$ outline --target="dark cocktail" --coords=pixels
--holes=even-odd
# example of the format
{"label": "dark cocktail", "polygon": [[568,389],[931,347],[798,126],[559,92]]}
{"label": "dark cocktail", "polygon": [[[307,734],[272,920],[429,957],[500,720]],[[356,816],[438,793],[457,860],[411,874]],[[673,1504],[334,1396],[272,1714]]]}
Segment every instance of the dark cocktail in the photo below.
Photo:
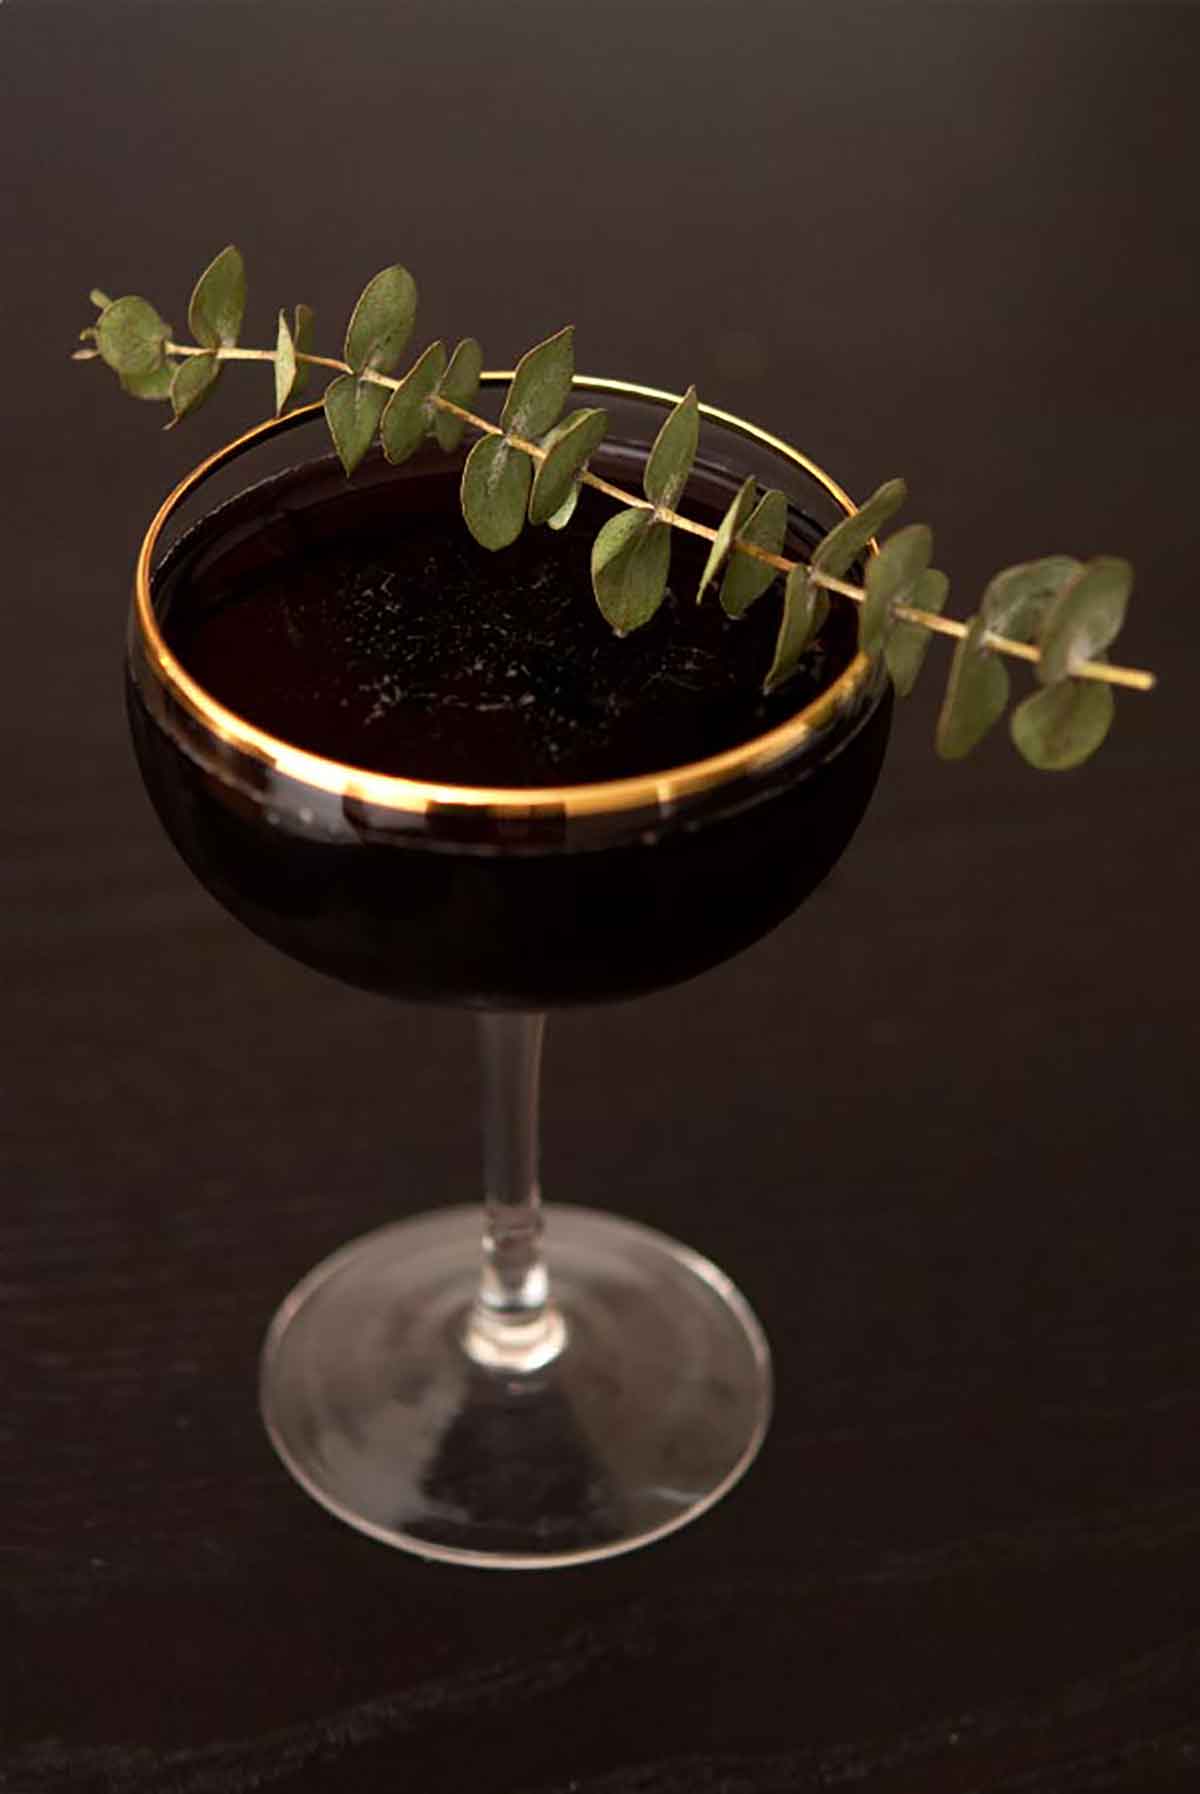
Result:
{"label": "dark cocktail", "polygon": [[[642,994],[704,971],[754,941],[799,906],[835,863],[860,820],[879,772],[891,710],[886,677],[856,650],[853,618],[836,605],[798,675],[769,700],[760,693],[776,619],[765,601],[739,622],[694,596],[705,554],[686,536],[675,546],[669,598],[649,627],[621,641],[590,603],[586,529],[530,531],[501,555],[478,548],[457,520],[457,463],[430,449],[396,470],[378,458],[348,484],[335,460],[310,461],[260,481],[207,515],[153,565],[160,526],[207,470],[168,500],[145,546],[130,637],[128,701],[139,762],[151,797],[177,848],[210,891],[256,933],[307,965],[375,991],[483,1010],[488,1218],[481,1287],[475,1211],[449,1209],[383,1230],[318,1268],[283,1307],[264,1354],[264,1408],[274,1439],[295,1474],[329,1507],[365,1530],[428,1555],[515,1566],[577,1561],[642,1544],[709,1506],[749,1463],[766,1423],[770,1379],[762,1336],[740,1297],[709,1264],[631,1222],[556,1208],[543,1259],[536,1187],[536,1075],[542,1011]],[[686,491],[686,509],[716,524],[747,471],[791,492],[790,551],[802,556],[834,519],[808,514],[841,494],[791,450],[716,414]],[[666,408],[650,395],[621,399],[594,469],[631,484]],[[285,425],[254,433],[220,462],[271,441]]]}

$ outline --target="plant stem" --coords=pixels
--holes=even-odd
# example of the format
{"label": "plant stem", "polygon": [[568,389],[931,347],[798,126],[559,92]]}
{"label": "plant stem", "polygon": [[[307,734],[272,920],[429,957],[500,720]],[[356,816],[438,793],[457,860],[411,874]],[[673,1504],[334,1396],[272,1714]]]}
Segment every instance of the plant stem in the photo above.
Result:
{"label": "plant stem", "polygon": [[[585,469],[579,481],[628,507],[653,511],[655,519],[683,532],[713,541],[718,530],[627,492]],[[1111,665],[1105,662],[1085,661],[1071,668],[1072,676],[1140,691],[1151,691],[1157,681],[1148,671]],[[546,452],[540,445],[508,433],[499,426],[435,393],[431,402],[485,434],[506,435],[511,445],[537,461],[545,460]],[[946,637],[963,638],[969,627],[958,620],[905,605],[895,606],[895,617]],[[995,652],[1036,664],[1039,659],[1038,648],[988,631],[982,638],[983,645]],[[732,547],[786,574],[801,563],[770,552],[736,537]],[[862,604],[865,595],[861,588],[816,570],[810,574],[815,584]],[[216,350],[218,360],[275,361],[275,351],[226,347]],[[347,375],[354,372],[345,361],[297,351],[296,360]],[[190,356],[213,353],[205,348],[168,342],[165,346],[167,356]],[[369,369],[359,378],[395,391],[402,382]]]}
{"label": "plant stem", "polygon": [[[1140,691],[1150,691],[1155,685],[1155,676],[1147,672],[1098,662],[1085,662],[1072,669],[1072,675]],[[895,614],[898,619],[915,623],[934,633],[953,638],[963,638],[968,632],[968,626],[958,620],[906,605],[896,605]],[[987,630],[981,643],[991,650],[1036,664],[1040,657],[1038,649],[1029,644]],[[816,571],[812,576],[814,583],[861,603],[865,597],[860,588]]]}

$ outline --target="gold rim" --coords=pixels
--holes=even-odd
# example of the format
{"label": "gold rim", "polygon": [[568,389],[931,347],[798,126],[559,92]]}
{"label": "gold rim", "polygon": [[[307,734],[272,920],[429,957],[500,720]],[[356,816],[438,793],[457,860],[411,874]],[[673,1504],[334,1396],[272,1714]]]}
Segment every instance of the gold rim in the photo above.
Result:
{"label": "gold rim", "polygon": [[[151,603],[150,565],[162,528],[175,510],[211,476],[253,443],[322,409],[320,401],[255,427],[207,458],[182,480],[163,502],[145,534],[136,564],[134,606],[140,637],[153,673],[187,711],[222,741],[286,776],[332,794],[392,810],[420,813],[447,806],[480,808],[526,818],[539,813],[583,815],[671,806],[684,798],[770,767],[831,721],[866,685],[874,662],[860,651],[829,688],[784,723],[745,743],[705,759],[659,771],[611,781],[572,785],[520,788],[439,784],[384,775],[309,753],[266,733],[213,699],[186,671],[164,642]],[[849,515],[858,508],[840,486],[809,457],[768,432],[716,407],[700,404],[701,413],[777,453],[810,474]],[[681,395],[615,379],[576,374],[574,386],[673,405]],[[511,381],[512,371],[488,371],[481,375],[481,384],[495,385]]]}

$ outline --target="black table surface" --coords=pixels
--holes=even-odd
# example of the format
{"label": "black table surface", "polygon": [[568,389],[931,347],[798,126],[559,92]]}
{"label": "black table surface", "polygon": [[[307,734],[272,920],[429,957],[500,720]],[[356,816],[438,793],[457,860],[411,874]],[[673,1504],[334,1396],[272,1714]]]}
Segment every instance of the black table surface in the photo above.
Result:
{"label": "black table surface", "polygon": [[[1194,1155],[1197,589],[1197,7],[637,3],[163,4],[1,0],[0,44],[5,622],[4,1201],[0,1216],[0,1786],[17,1794],[401,1789],[439,1794],[769,1794],[846,1785],[890,1791],[1181,1790],[1200,1776],[1200,1332]],[[67,362],[92,287],[144,292],[181,323],[194,274],[229,239],[246,249],[252,285],[247,341],[270,341],[277,304],[309,300],[331,351],[364,279],[398,258],[422,281],[424,339],[478,333],[493,367],[573,319],[582,366],[700,394],[801,442],[859,495],[903,472],[964,616],[997,566],[1054,550],[1127,553],[1139,578],[1119,657],[1162,675],[1153,696],[1122,695],[1111,741],[1078,773],[1035,776],[999,731],[969,763],[941,765],[930,741],[948,655],[936,644],[859,837],[826,887],[771,939],[699,981],[638,1004],[554,1018],[546,1063],[544,1170],[549,1194],[626,1213],[690,1241],[734,1275],[763,1318],[776,1354],[778,1413],[755,1469],[710,1516],[650,1549],[585,1569],[510,1576],[429,1565],[358,1536],[301,1495],[274,1458],[255,1411],[255,1360],[267,1317],[300,1273],[349,1237],[476,1192],[474,1039],[464,1015],[389,1005],[317,978],[243,934],[178,864],[146,805],[125,736],[118,684],[131,559],[149,512],[184,468],[268,409],[266,371],[232,371],[208,410],[169,437],[99,369]]]}

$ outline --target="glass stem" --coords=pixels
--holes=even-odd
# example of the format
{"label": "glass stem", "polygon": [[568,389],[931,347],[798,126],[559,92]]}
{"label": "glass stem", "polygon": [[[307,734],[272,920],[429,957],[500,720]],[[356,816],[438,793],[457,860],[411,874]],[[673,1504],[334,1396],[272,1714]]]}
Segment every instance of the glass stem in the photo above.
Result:
{"label": "glass stem", "polygon": [[465,1351],[478,1364],[511,1372],[534,1371],[558,1356],[566,1340],[563,1320],[551,1300],[542,1246],[543,1218],[538,1171],[540,1067],[545,1014],[488,1012],[478,1017],[482,1065],[485,1210],[482,1271],[479,1288],[464,1334]]}

